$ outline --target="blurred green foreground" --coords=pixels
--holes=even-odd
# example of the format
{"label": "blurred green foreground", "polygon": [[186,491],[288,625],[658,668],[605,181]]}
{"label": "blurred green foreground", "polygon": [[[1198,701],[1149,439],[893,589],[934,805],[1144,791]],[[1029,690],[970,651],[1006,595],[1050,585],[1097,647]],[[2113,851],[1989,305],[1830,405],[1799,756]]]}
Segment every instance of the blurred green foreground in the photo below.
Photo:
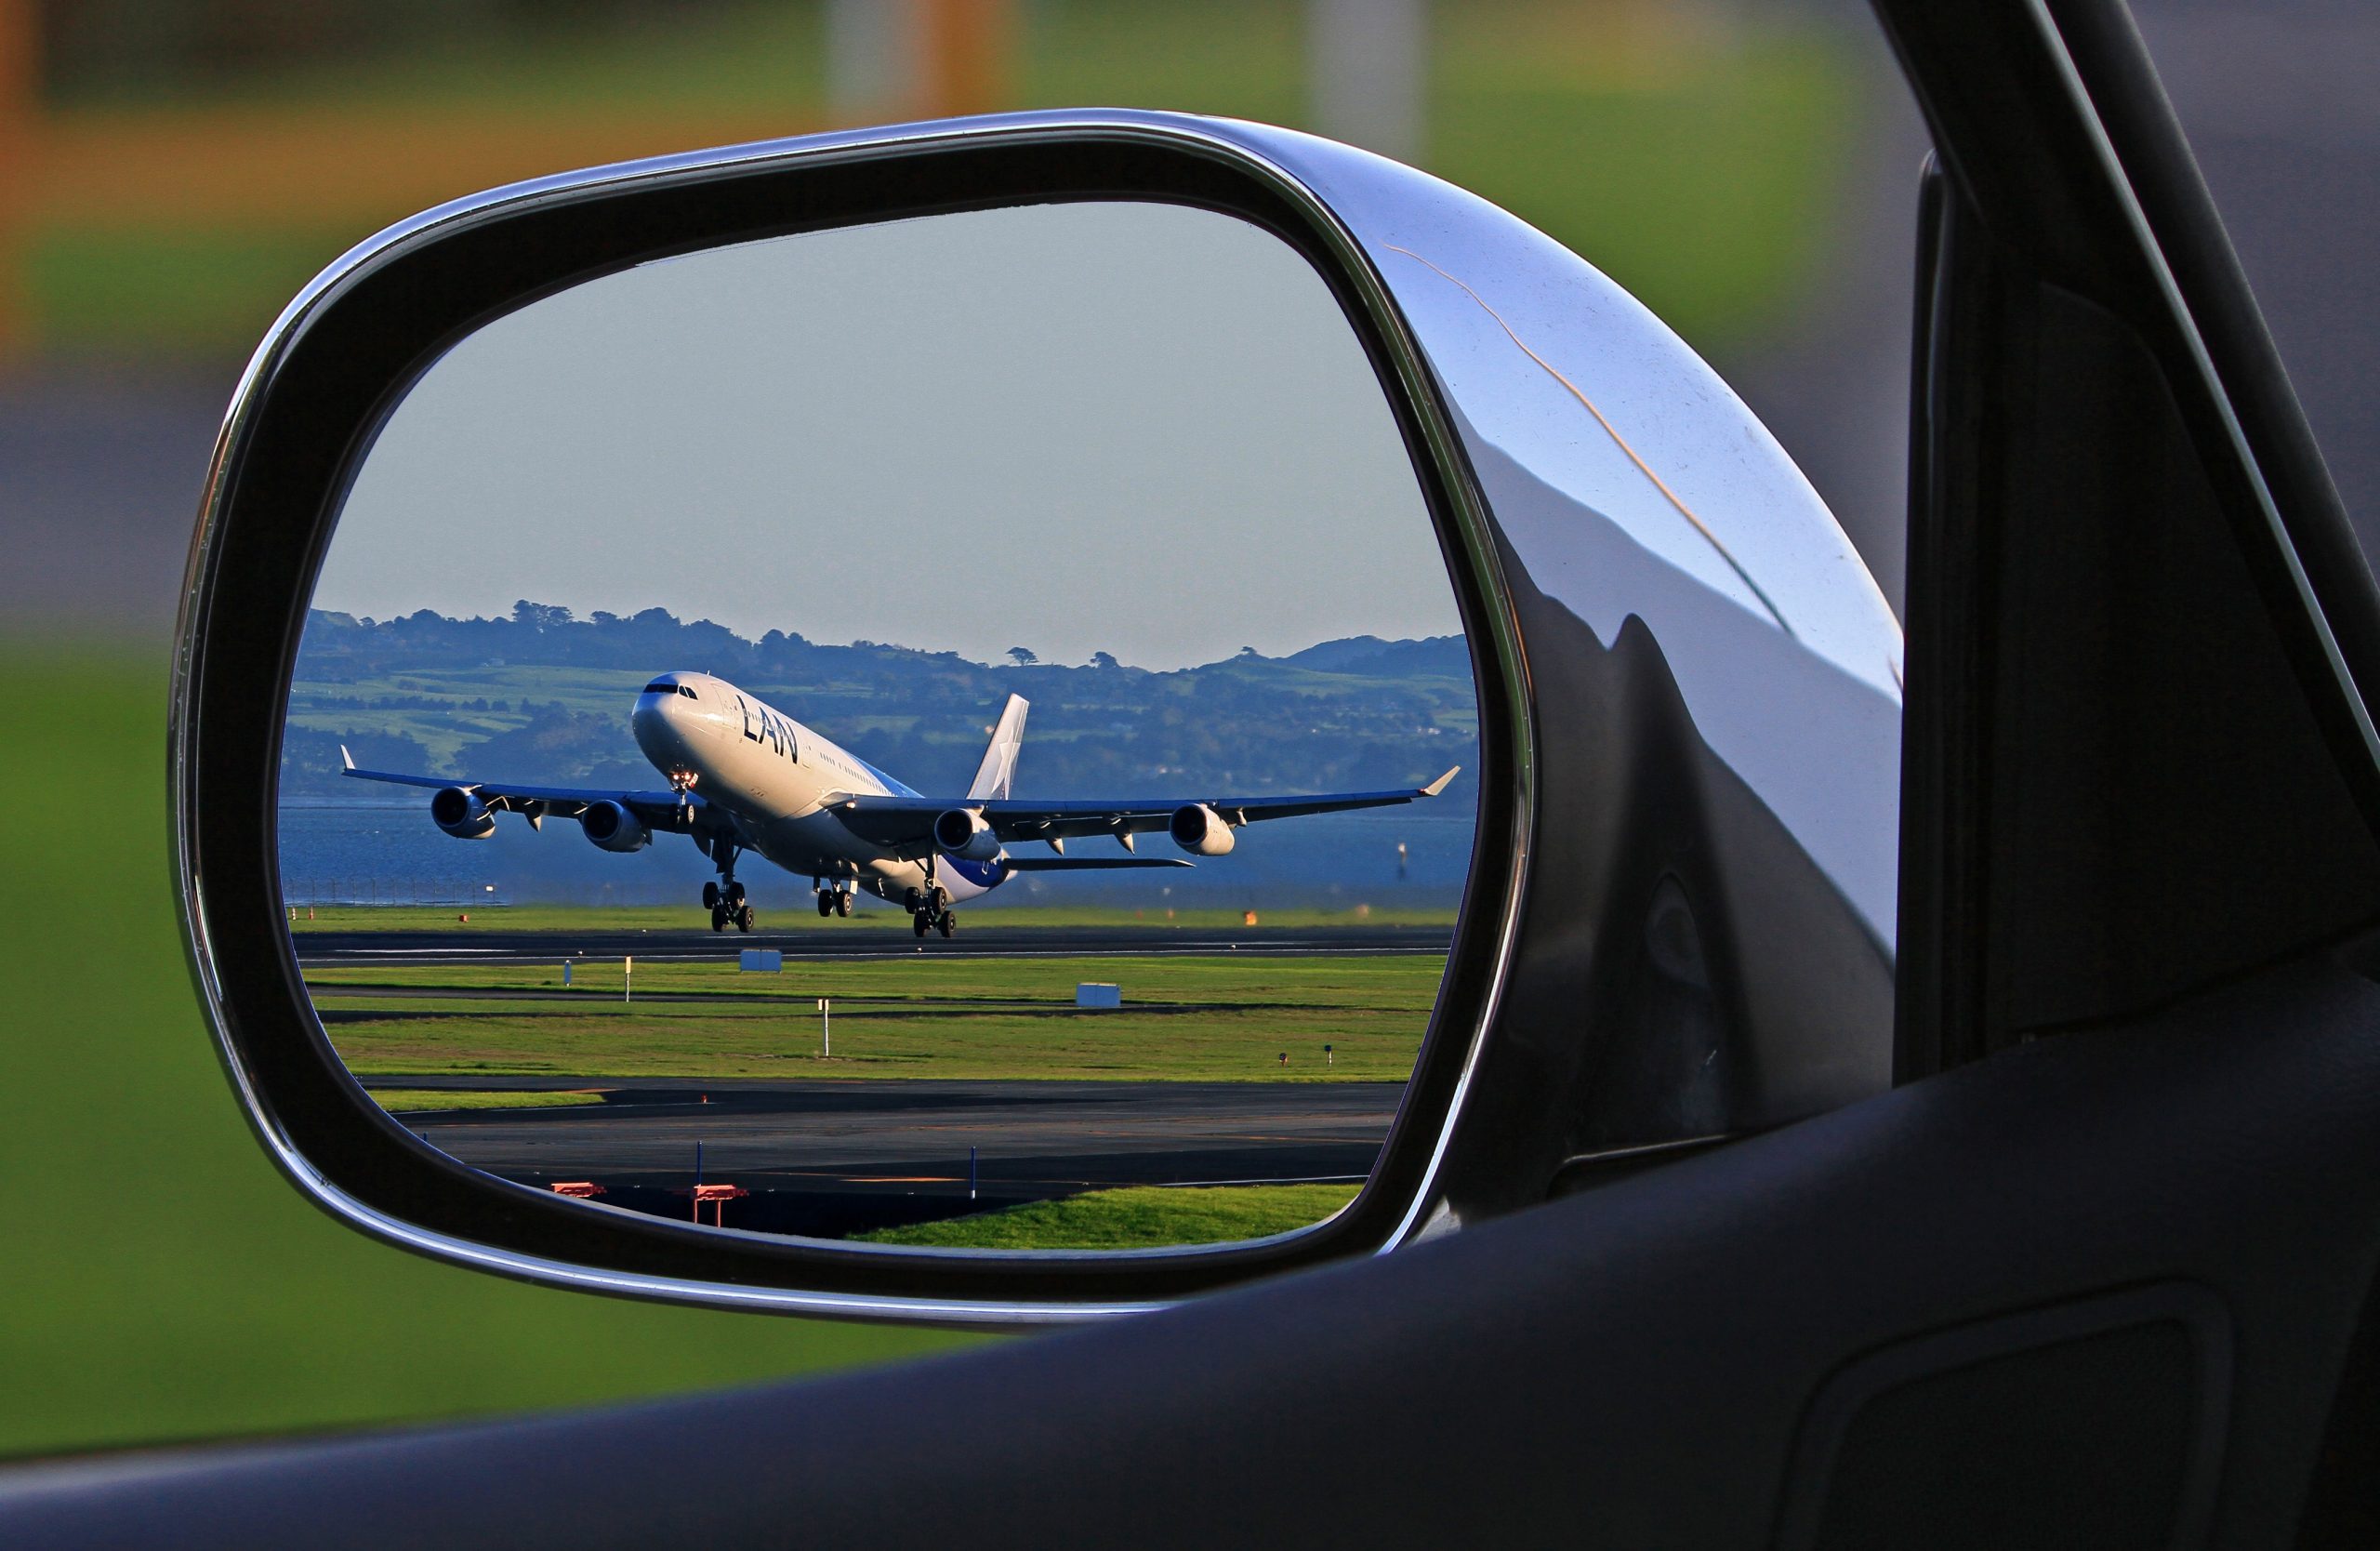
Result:
{"label": "blurred green foreground", "polygon": [[280,1178],[250,1134],[218,1062],[185,970],[172,903],[165,807],[165,674],[161,653],[141,656],[0,639],[6,809],[18,816],[0,874],[0,1457],[218,1436],[370,1425],[644,1396],[924,1354],[966,1340],[950,1334],[675,1308],[531,1287],[436,1264],[369,1240],[318,1213]]}

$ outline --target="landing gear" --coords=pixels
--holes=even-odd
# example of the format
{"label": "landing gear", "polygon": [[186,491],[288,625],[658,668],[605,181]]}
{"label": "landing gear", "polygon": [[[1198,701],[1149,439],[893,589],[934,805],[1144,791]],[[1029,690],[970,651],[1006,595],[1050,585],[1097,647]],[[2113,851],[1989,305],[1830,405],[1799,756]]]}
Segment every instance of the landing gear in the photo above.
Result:
{"label": "landing gear", "polygon": [[701,893],[703,908],[709,912],[711,930],[718,934],[732,924],[748,934],[753,928],[755,919],[744,884],[734,877],[734,868],[741,851],[729,831],[723,829],[711,832],[696,831],[694,837],[698,848],[714,862],[720,875],[717,881],[704,883]]}
{"label": "landing gear", "polygon": [[818,913],[822,919],[832,917],[849,918],[853,910],[853,888],[848,882],[822,885],[813,878]]}
{"label": "landing gear", "polygon": [[852,912],[853,901],[853,892],[848,889],[836,891],[834,908],[835,914],[841,918],[848,918]]}
{"label": "landing gear", "polygon": [[840,891],[821,890],[816,894],[816,906],[819,916],[823,919],[833,916],[836,912],[837,902],[840,897]]}
{"label": "landing gear", "polygon": [[924,891],[910,889],[904,897],[910,910],[914,935],[921,939],[932,930],[946,939],[953,935],[956,923],[949,895],[936,882]]}
{"label": "landing gear", "polygon": [[732,923],[744,932],[751,931],[756,919],[754,911],[747,897],[744,884],[730,878],[723,888],[719,883],[705,883],[702,895],[704,905],[710,914],[711,931],[721,932]]}

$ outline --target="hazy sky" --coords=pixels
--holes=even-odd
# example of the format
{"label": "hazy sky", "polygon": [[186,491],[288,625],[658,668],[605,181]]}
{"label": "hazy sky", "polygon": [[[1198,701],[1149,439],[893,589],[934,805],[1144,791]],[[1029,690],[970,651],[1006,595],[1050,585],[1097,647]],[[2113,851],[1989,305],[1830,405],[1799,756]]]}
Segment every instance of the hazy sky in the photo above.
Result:
{"label": "hazy sky", "polygon": [[385,618],[427,607],[450,615],[506,615],[517,598],[623,614],[656,605],[756,637],[774,627],[833,643],[863,638],[992,659],[1015,643],[1064,662],[1102,650],[1153,669],[1214,659],[1248,644],[1273,655],[1342,635],[1421,636],[1459,630],[1442,559],[1390,413],[1352,331],[1314,271],[1277,239],[1230,217],[1177,206],[1102,202],[944,216],[756,243],[645,265],[535,303],[475,333],[434,366],[397,408],[359,472],[317,590],[316,606]]}

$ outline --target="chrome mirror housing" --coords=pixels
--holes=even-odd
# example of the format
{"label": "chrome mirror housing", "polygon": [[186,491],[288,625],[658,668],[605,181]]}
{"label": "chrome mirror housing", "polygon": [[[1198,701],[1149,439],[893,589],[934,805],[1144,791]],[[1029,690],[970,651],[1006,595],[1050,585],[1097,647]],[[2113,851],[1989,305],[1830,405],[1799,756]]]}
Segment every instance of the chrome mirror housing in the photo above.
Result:
{"label": "chrome mirror housing", "polygon": [[[1386,1250],[1879,1092],[1890,1082],[1900,730],[1900,634],[1880,592],[1818,496],[1741,401],[1666,325],[1590,265],[1507,213],[1423,173],[1314,137],[1237,122],[1104,111],[1032,113],[865,130],[596,169],[505,189],[427,212],[350,252],[293,301],[250,363],[226,424],[202,512],[181,625],[172,748],[180,890],[193,962],[231,1077],[267,1147],[302,1190],[364,1232],[462,1264],[558,1284],[736,1306],[964,1323],[1082,1319],[1142,1309],[1298,1266]],[[692,1227],[554,1198],[462,1166],[389,1119],[345,1072],[308,1000],[287,935],[275,850],[275,776],[292,662],[341,499],[394,404],[460,337],[544,295],[648,260],[763,237],[960,210],[1082,200],[1164,201],[1235,214],[1289,243],[1328,284],[1381,380],[1446,557],[1477,686],[1481,767],[1475,851],[1434,1015],[1379,1161],[1352,1206],[1316,1226],[1251,1241],[1117,1253],[944,1253]],[[1329,586],[1362,586],[1355,555]]]}

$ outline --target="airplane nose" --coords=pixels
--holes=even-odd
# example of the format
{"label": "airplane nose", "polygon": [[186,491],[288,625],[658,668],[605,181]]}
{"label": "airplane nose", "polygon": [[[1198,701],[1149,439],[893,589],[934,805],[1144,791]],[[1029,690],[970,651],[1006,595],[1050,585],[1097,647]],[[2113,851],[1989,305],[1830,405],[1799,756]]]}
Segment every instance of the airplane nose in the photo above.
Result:
{"label": "airplane nose", "polygon": [[637,744],[651,757],[664,762],[683,752],[686,729],[681,726],[680,697],[673,693],[650,692],[641,695],[631,713],[631,731]]}
{"label": "airplane nose", "polygon": [[680,694],[673,688],[641,694],[631,715],[631,731],[639,746],[653,760],[665,764],[689,759],[699,747],[715,739],[721,730],[716,714],[708,708]]}

